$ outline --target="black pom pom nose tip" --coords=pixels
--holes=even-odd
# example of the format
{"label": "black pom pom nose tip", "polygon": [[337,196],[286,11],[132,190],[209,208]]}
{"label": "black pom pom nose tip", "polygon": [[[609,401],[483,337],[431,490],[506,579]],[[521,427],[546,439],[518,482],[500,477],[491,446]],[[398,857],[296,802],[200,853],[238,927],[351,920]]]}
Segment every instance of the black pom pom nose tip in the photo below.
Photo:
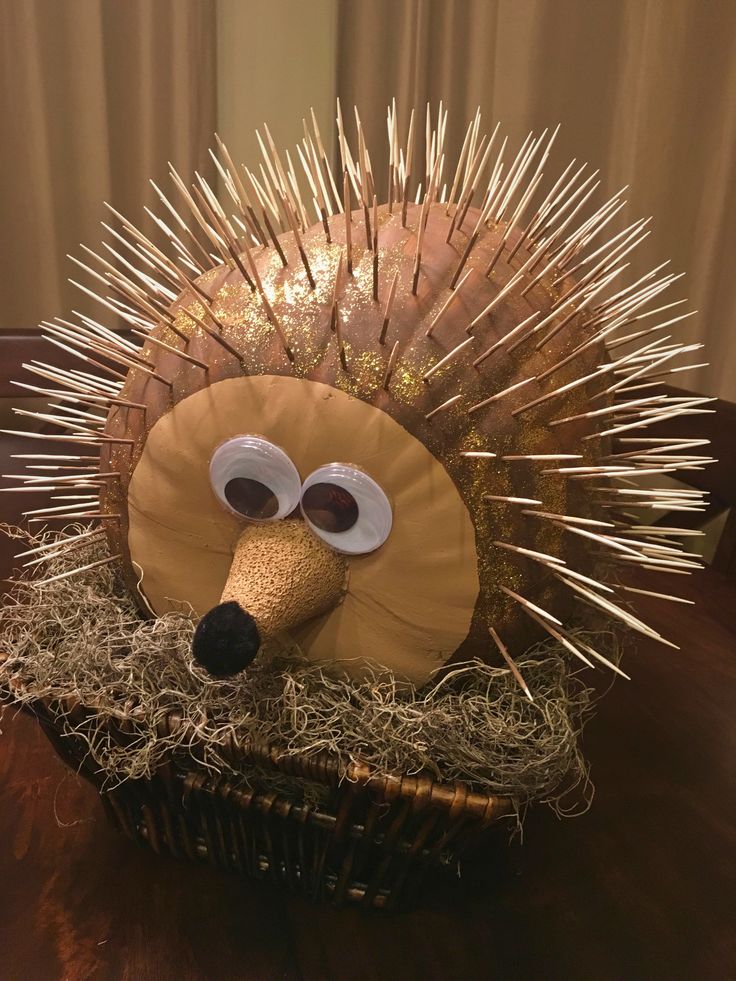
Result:
{"label": "black pom pom nose tip", "polygon": [[225,677],[236,674],[248,666],[254,659],[260,647],[260,637],[254,618],[240,607],[236,601],[229,601],[216,606],[204,615],[197,625],[192,644],[192,652],[194,659],[214,676]]}

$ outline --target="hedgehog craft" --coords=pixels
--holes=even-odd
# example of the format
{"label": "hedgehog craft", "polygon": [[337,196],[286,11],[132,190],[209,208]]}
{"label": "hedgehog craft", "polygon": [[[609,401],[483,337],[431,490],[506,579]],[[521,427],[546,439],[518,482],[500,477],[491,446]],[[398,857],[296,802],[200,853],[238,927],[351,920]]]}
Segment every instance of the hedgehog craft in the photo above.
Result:
{"label": "hedgehog craft", "polygon": [[660,296],[679,278],[658,267],[626,284],[629,255],[649,234],[647,219],[614,232],[624,189],[598,206],[591,204],[601,180],[573,161],[550,182],[546,170],[557,131],[528,136],[514,155],[497,131],[482,136],[479,112],[469,124],[457,163],[445,157],[446,111],[428,119],[421,168],[414,112],[403,144],[394,105],[388,109],[388,187],[382,205],[357,111],[357,149],[351,150],[338,106],[339,175],[331,167],[313,113],[294,158],[278,151],[266,127],[258,171],[235,165],[221,140],[214,155],[222,196],[200,174],[190,187],[171,169],[176,201],[154,185],[164,210],[154,215],[158,245],[116,210],[111,244],[76,261],[98,284],[80,287],[130,328],[124,335],[87,316],[44,323],[47,339],[82,362],[76,370],[35,361],[26,367],[43,381],[23,389],[54,399],[54,408],[33,415],[61,431],[37,437],[79,443],[79,455],[35,454],[23,486],[70,493],[33,517],[90,524],[64,547],[106,537],[114,563],[146,618],[190,607],[197,622],[192,657],[217,677],[246,670],[266,641],[287,634],[306,658],[355,678],[372,664],[419,688],[446,665],[477,659],[504,664],[531,698],[515,659],[546,636],[577,662],[624,671],[573,629],[583,609],[669,644],[628,610],[626,572],[634,565],[680,572],[696,564],[682,555],[677,529],[649,523],[643,515],[698,506],[692,492],[638,486],[637,478],[707,463],[692,442],[646,438],[648,424],[701,410],[704,399],[668,397],[657,381],[697,345],[677,344],[669,329],[686,315]]}

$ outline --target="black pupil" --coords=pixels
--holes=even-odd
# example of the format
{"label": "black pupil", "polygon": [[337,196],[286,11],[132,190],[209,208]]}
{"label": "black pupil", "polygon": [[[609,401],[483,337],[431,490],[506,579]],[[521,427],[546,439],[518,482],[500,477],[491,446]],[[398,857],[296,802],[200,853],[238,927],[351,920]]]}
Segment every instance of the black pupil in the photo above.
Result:
{"label": "black pupil", "polygon": [[342,487],[329,483],[315,483],[306,490],[302,498],[302,506],[307,517],[318,529],[332,533],[345,532],[354,526],[358,520],[359,512],[357,503],[351,494]]}
{"label": "black pupil", "polygon": [[237,477],[228,481],[224,489],[224,494],[227,501],[232,508],[244,516],[255,519],[264,519],[272,517],[278,512],[279,504],[277,498],[271,489],[259,481],[249,478]]}

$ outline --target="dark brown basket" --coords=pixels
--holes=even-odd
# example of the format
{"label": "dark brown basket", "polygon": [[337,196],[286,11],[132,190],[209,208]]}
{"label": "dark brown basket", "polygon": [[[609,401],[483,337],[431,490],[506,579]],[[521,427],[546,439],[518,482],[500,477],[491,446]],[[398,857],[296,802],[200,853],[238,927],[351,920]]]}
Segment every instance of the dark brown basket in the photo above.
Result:
{"label": "dark brown basket", "polygon": [[[256,768],[320,786],[328,798],[317,807],[296,803],[276,793],[242,788],[208,773],[193,756],[185,761],[173,757],[149,779],[129,779],[113,788],[106,786],[105,776],[90,758],[87,744],[78,736],[60,733],[61,710],[75,727],[91,716],[80,703],[39,701],[24,707],[35,716],[61,759],[95,786],[111,823],[137,843],[178,858],[205,861],[224,869],[266,879],[313,899],[389,909],[416,899],[428,872],[451,861],[501,817],[513,811],[510,799],[469,792],[461,783],[441,784],[425,776],[402,777],[375,773],[364,764],[341,766],[334,756],[305,757],[288,754],[266,744],[230,745],[230,752],[246,771]],[[108,734],[123,746],[133,733],[132,720],[121,719],[108,722]],[[166,728],[173,729],[181,722],[174,712],[167,719]]]}

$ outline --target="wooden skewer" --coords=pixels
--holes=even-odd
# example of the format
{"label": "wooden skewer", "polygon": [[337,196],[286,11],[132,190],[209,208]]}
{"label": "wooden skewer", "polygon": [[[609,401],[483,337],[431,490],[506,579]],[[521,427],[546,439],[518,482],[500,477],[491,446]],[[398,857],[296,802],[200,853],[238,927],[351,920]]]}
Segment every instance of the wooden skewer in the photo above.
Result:
{"label": "wooden skewer", "polygon": [[452,349],[440,360],[427,371],[422,377],[424,382],[428,382],[431,377],[439,370],[452,361],[470,344],[475,342],[475,337],[470,337],[461,342]]}
{"label": "wooden skewer", "polygon": [[373,236],[372,243],[373,259],[372,263],[373,271],[373,300],[378,303],[379,297],[378,288],[379,284],[378,275],[379,256],[378,249],[378,228],[377,205],[377,199],[375,194],[373,197]]}
{"label": "wooden skewer", "polygon": [[51,389],[19,382],[11,381],[13,385],[39,395],[64,401],[70,401],[76,404],[99,405],[118,405],[122,407],[144,410],[148,407],[145,404],[111,396],[86,394],[76,391],[73,394],[67,390]]}
{"label": "wooden skewer", "polygon": [[[95,503],[99,503],[99,494],[81,494],[73,495],[69,494],[59,495],[52,494],[49,500],[58,501],[66,501],[85,502],[85,506]],[[72,489],[85,489],[91,485],[82,484],[61,488],[51,488],[56,490],[61,489],[69,490]],[[80,506],[77,503],[74,507]],[[72,505],[66,505],[67,508]]]}
{"label": "wooden skewer", "polygon": [[693,605],[695,601],[681,597],[674,596],[670,594],[660,593],[624,585],[619,583],[617,588],[630,592],[679,603]]}
{"label": "wooden skewer", "polygon": [[406,228],[407,216],[407,209],[409,198],[409,183],[412,171],[413,154],[414,146],[414,108],[411,112],[406,147],[407,145],[406,159],[404,171],[404,181],[402,191],[402,204],[401,223],[403,228]]}
{"label": "wooden skewer", "polygon": [[339,254],[333,286],[331,313],[330,328],[332,332],[336,332],[339,318],[338,301],[338,294],[341,284],[342,279],[343,257],[342,253]]}
{"label": "wooden skewer", "polygon": [[425,415],[425,420],[429,421],[437,414],[446,410],[463,398],[462,394],[458,394],[448,399]]}
{"label": "wooden skewer", "polygon": [[[458,207],[450,225],[446,241],[449,243],[454,232],[461,230],[476,191],[478,181],[485,168],[498,131],[498,124],[493,132],[490,140],[486,145],[484,136],[474,156],[469,173],[460,192]],[[505,139],[499,155],[499,160],[503,155],[506,143]]]}
{"label": "wooden skewer", "polygon": [[532,506],[538,505],[542,505],[543,501],[529,498],[500,495],[483,494],[483,501],[508,503]]}
{"label": "wooden skewer", "polygon": [[552,427],[583,419],[592,418],[608,414],[614,414],[628,408],[633,408],[637,409],[647,404],[659,402],[663,399],[663,396],[652,396],[646,398],[633,400],[623,403],[615,404],[598,409],[550,421],[548,425]]}
{"label": "wooden skewer", "polygon": [[[485,271],[484,275],[487,279],[491,274],[516,225],[524,212],[531,198],[536,191],[542,176],[541,173],[535,176],[523,194],[504,232],[499,241],[497,246]],[[496,221],[500,218],[500,212],[493,216]],[[513,193],[513,189],[509,193]]]}
{"label": "wooden skewer", "polygon": [[141,348],[120,339],[110,342],[105,336],[90,328],[57,318],[56,322],[45,321],[41,324],[55,335],[59,336],[83,350],[90,349],[110,359],[129,367],[131,363],[139,364],[152,369],[154,364],[141,355]]}
{"label": "wooden skewer", "polygon": [[88,462],[99,463],[99,456],[88,455],[44,454],[15,454],[11,455],[11,459],[20,459],[47,460],[56,462],[61,461],[84,462]]}
{"label": "wooden skewer", "polygon": [[582,454],[561,453],[551,454],[519,454],[515,455],[509,454],[501,456],[501,459],[505,461],[540,461],[582,459]]}
{"label": "wooden skewer", "polygon": [[417,233],[416,234],[417,240],[412,281],[412,294],[417,296],[418,283],[421,266],[423,242],[426,229],[438,171],[439,158],[435,163],[429,185],[423,201],[418,223]]}
{"label": "wooden skewer", "polygon": [[616,527],[610,522],[606,522],[595,519],[586,518],[577,516],[532,510],[525,510],[521,513],[532,516],[547,519],[586,525],[602,527]]}
{"label": "wooden skewer", "polygon": [[165,350],[205,371],[209,371],[209,365],[201,360],[196,358],[149,334],[136,330],[132,330],[133,334],[152,344]]}
{"label": "wooden skewer", "polygon": [[43,517],[30,517],[27,523],[39,523],[46,524],[50,521],[55,520],[60,520],[68,522],[73,521],[81,521],[94,518],[101,521],[108,520],[119,522],[121,516],[117,513],[113,513],[86,511],[83,511],[75,514],[66,513],[55,515],[50,515]]}
{"label": "wooden skewer", "polygon": [[355,174],[355,167],[345,135],[340,102],[339,96],[336,101],[337,113],[336,119],[338,134],[338,143],[340,154],[342,171],[349,173],[350,177],[357,198],[360,194],[359,189]]}
{"label": "wooden skewer", "polygon": [[509,257],[509,262],[511,262],[519,249],[535,231],[554,205],[555,201],[555,196],[575,164],[577,160],[573,159],[564,170],[539,206],[522,233],[518,241],[511,251]]}
{"label": "wooden skewer", "polygon": [[352,219],[348,173],[346,169],[343,178],[344,206],[347,270],[349,275],[353,276],[352,247],[352,228],[351,230]]}
{"label": "wooden skewer", "polygon": [[558,574],[558,578],[586,600],[602,609],[623,622],[634,630],[675,649],[680,649],[676,645],[662,637],[658,633],[638,619],[612,602],[576,583],[565,579],[564,574]]}
{"label": "wooden skewer", "polygon": [[[226,146],[216,133],[215,138],[220,152],[224,159],[231,179],[229,189],[236,192],[233,196],[242,216],[246,220],[252,232],[261,245],[266,245],[267,239],[259,223],[252,205],[252,201]],[[217,162],[217,158],[212,154],[213,159]]]}
{"label": "wooden skewer", "polygon": [[[519,151],[507,174],[498,196],[498,202],[494,209],[493,220],[498,223],[503,217],[515,193],[522,183],[537,153],[543,145],[548,132],[546,128],[538,138],[534,138],[531,132]],[[507,239],[510,232],[515,226],[542,177],[542,170],[561,127],[558,125],[532,175],[526,183],[513,214],[507,225],[503,238]]]}
{"label": "wooden skewer", "polygon": [[[243,365],[244,361],[243,355],[220,334],[212,328],[190,308],[184,308],[184,313],[189,317],[211,338],[231,354]],[[207,315],[212,316],[209,310]]]}
{"label": "wooden skewer", "polygon": [[561,621],[553,615],[503,584],[499,584],[501,590],[513,599],[528,612],[536,613],[540,617],[544,618],[545,621],[549,621],[562,627]]}
{"label": "wooden skewer", "polygon": [[595,666],[570,639],[568,635],[561,630],[556,629],[533,609],[522,606],[523,611],[534,620],[551,636],[560,643],[563,647],[580,660],[587,666],[592,668]]}
{"label": "wooden skewer", "polygon": [[310,287],[313,291],[316,287],[316,284],[312,272],[299,231],[294,213],[287,198],[283,195],[282,203],[286,212],[302,263],[304,267]]}
{"label": "wooden skewer", "polygon": [[85,542],[91,538],[101,536],[105,534],[104,528],[98,528],[72,536],[56,539],[52,542],[46,543],[29,550],[18,553],[13,557],[18,558],[24,558],[29,556],[51,551],[69,543],[78,543]]}
{"label": "wooden skewer", "polygon": [[553,254],[557,261],[558,269],[563,272],[571,261],[596,238],[625,207],[626,202],[619,199],[629,186],[625,185],[602,205],[598,210],[572,232],[555,250]]}
{"label": "wooden skewer", "polygon": [[356,110],[356,119],[358,130],[359,147],[358,154],[358,168],[360,180],[360,187],[363,206],[366,238],[366,247],[370,252],[372,245],[372,239],[369,206],[370,192],[369,170],[366,151],[365,140],[363,130],[357,115],[357,108]]}
{"label": "wooden skewer", "polygon": [[[29,486],[0,488],[0,493],[49,493],[59,489],[60,485],[45,485],[43,481],[39,481],[38,483],[34,483]],[[76,489],[89,488],[97,486],[88,482],[79,484],[67,485]]]}
{"label": "wooden skewer", "polygon": [[624,555],[615,557],[617,562],[626,562],[647,563],[649,567],[660,567],[664,569],[671,569],[694,570],[703,568],[701,563],[669,558],[661,558],[659,553],[649,550],[647,551],[638,552],[634,555]]}
{"label": "wooden skewer", "polygon": [[282,263],[282,267],[286,268],[289,264],[280,241],[266,210],[264,206],[262,209],[262,217],[272,243]]}
{"label": "wooden skewer", "polygon": [[311,118],[316,141],[321,160],[330,182],[335,204],[336,204],[339,211],[340,203],[340,199],[331,166],[330,167],[321,136],[314,109],[310,108]]}
{"label": "wooden skewer", "polygon": [[39,439],[53,441],[60,441],[94,446],[103,444],[101,442],[114,442],[133,445],[134,439],[94,436],[96,437],[68,434],[52,434],[22,431],[18,431],[3,429],[0,432],[7,435],[19,436],[30,439]]}
{"label": "wooden skewer", "polygon": [[[466,160],[468,148],[470,143],[471,133],[475,124],[475,118],[468,125],[455,172],[447,202],[445,213],[448,217],[451,205],[452,206],[463,166]],[[476,113],[476,119],[479,119],[479,108]]]}
{"label": "wooden skewer", "polygon": [[[543,224],[539,230],[539,237],[546,236],[544,250],[538,250],[535,259],[529,268],[530,274],[534,274],[536,268],[546,256],[550,257],[547,263],[522,291],[522,295],[526,295],[555,265],[557,260],[553,247],[559,240],[566,227],[572,222],[578,213],[600,186],[600,180],[590,185],[598,171],[585,180],[568,199],[568,203],[575,201],[583,191],[587,192],[577,202],[575,207],[563,222],[553,229],[554,225],[565,209],[567,205],[556,213],[551,220]],[[534,229],[535,237],[538,229]]]}
{"label": "wooden skewer", "polygon": [[473,249],[476,244],[482,229],[488,217],[493,201],[492,195],[481,210],[475,226],[468,239],[468,241],[450,282],[450,289],[454,290],[461,274]]}
{"label": "wooden skewer", "polygon": [[122,558],[122,552],[96,561],[77,568],[34,583],[35,586],[46,586],[52,583],[63,580],[72,576],[101,566],[118,560]]}
{"label": "wooden skewer", "polygon": [[580,648],[620,676],[627,680],[631,680],[630,676],[623,671],[619,666],[598,652],[589,645],[578,638],[575,639]]}
{"label": "wooden skewer", "polygon": [[392,315],[396,291],[399,275],[399,270],[397,269],[392,280],[388,296],[386,303],[381,331],[379,337],[379,344],[384,345],[390,321]]}
{"label": "wooden skewer", "polygon": [[89,364],[115,378],[124,381],[126,377],[126,375],[92,358],[80,351],[60,341],[55,337],[44,335],[49,342],[73,355],[88,364]]}
{"label": "wooden skewer", "polygon": [[531,382],[536,381],[536,377],[532,376],[512,385],[497,393],[474,405],[468,409],[468,414],[471,415],[490,404],[503,398],[507,395],[514,391]]}
{"label": "wooden skewer", "polygon": [[[601,182],[593,183],[599,172],[595,171],[586,178],[573,191],[572,189],[587,166],[583,164],[560,192],[545,215],[533,226],[530,233],[532,237],[543,237],[549,235],[556,224],[557,228],[553,231],[554,240],[558,240],[563,231],[570,223],[583,204],[592,194]],[[576,201],[576,206],[560,225],[560,220]]]}
{"label": "wooden skewer", "polygon": [[670,536],[677,537],[699,537],[705,535],[705,531],[701,529],[696,529],[637,524],[635,529],[625,527],[620,529],[619,533],[623,535],[636,534],[644,534],[648,537],[655,536],[657,537],[662,536],[666,538]]}
{"label": "wooden skewer", "polygon": [[396,341],[393,346],[391,351],[382,383],[382,389],[388,391],[388,387],[394,370],[398,354],[399,341]]}
{"label": "wooden skewer", "polygon": [[590,531],[586,529],[573,526],[561,522],[553,521],[553,524],[567,531],[589,539],[610,549],[637,556],[638,554],[634,549],[621,543],[615,541],[608,536],[603,535]]}
{"label": "wooden skewer", "polygon": [[466,271],[455,287],[451,286],[449,295],[436,315],[426,332],[425,336],[431,337],[440,320],[447,311],[453,302],[459,295],[462,287],[473,271],[472,267]]}
{"label": "wooden skewer", "polygon": [[542,242],[521,267],[516,272],[508,282],[480,313],[473,319],[467,329],[468,333],[478,325],[495,307],[504,297],[516,287],[523,277],[528,268],[537,256],[538,251],[544,248],[544,242]]}
{"label": "wooden skewer", "polygon": [[119,471],[102,473],[94,472],[85,472],[71,468],[61,468],[45,467],[45,471],[62,469],[74,472],[61,474],[56,473],[32,474],[27,473],[21,474],[6,474],[2,476],[7,479],[21,480],[30,485],[28,489],[33,489],[36,485],[49,484],[55,488],[60,488],[71,485],[76,486],[83,484],[90,487],[97,485],[104,479],[118,479],[121,475]]}
{"label": "wooden skewer", "polygon": [[[50,516],[55,514],[60,517],[64,516],[67,512],[76,510],[81,505],[77,504],[67,504],[65,505],[52,506],[30,510],[22,512],[24,517],[40,515]],[[95,497],[86,497],[81,499],[85,501],[90,508],[94,503],[99,503]],[[83,503],[81,506],[86,507]]]}
{"label": "wooden skewer", "polygon": [[202,272],[211,265],[208,255],[194,233],[155,182],[151,179],[150,183],[162,203],[179,227],[188,237],[190,241],[198,250],[204,261],[204,265],[194,257],[190,249],[185,246],[181,239],[177,239],[185,256],[197,275]]}
{"label": "wooden skewer", "polygon": [[275,239],[274,227],[269,218],[269,214],[281,231],[285,230],[283,218],[271,183],[262,165],[259,164],[260,181],[251,170],[244,165],[241,165],[241,171],[250,186],[253,193],[253,199],[258,202],[261,209],[261,215],[267,227],[269,238]]}
{"label": "wooden skewer", "polygon": [[[268,320],[274,328],[284,351],[289,361],[294,363],[294,355],[285,333],[272,307],[262,283],[261,279],[249,248],[246,248],[246,257],[249,263],[256,288]],[[209,309],[208,314],[215,319]]]}
{"label": "wooden skewer", "polygon": [[588,577],[581,573],[566,566],[564,569],[565,576],[584,583],[597,590],[604,592],[613,594],[614,590],[610,586]]}
{"label": "wooden skewer", "polygon": [[[568,383],[558,387],[527,404],[511,411],[513,415],[517,415],[560,395],[614,371],[618,367],[624,365],[637,355],[651,347],[658,342],[651,343],[638,351],[611,362],[595,370]],[[595,394],[592,398],[598,398]]]}
{"label": "wooden skewer", "polygon": [[[539,310],[534,313],[509,331],[492,345],[473,362],[473,366],[477,368],[489,357],[497,350],[502,347],[518,334],[529,328],[541,314]],[[535,331],[531,329],[529,335],[523,335],[524,339]],[[472,325],[465,329],[470,332]]]}
{"label": "wooden skewer", "polygon": [[297,151],[313,195],[313,203],[320,216],[327,244],[331,244],[332,240],[328,217],[328,204],[324,189],[317,152],[306,125],[306,120],[302,119],[305,135],[303,143],[305,152],[303,154],[301,147],[297,146]]}
{"label": "wooden skewer", "polygon": [[45,380],[61,386],[63,391],[69,394],[84,396],[88,396],[100,394],[109,395],[112,390],[103,389],[99,384],[99,375],[95,384],[88,380],[83,380],[80,376],[65,370],[55,370],[41,362],[29,362],[22,365],[23,369]]}
{"label": "wooden skewer", "polygon": [[565,561],[557,557],[541,552],[498,540],[492,543],[498,547],[502,548],[547,564],[566,566]]}
{"label": "wooden skewer", "polygon": [[344,371],[348,371],[347,361],[342,332],[342,326],[338,300],[338,295],[342,280],[342,273],[343,257],[341,252],[338,259],[333,288],[330,324],[331,332],[335,332],[341,366]]}
{"label": "wooden skewer", "polygon": [[505,645],[498,634],[492,626],[489,626],[489,631],[493,640],[519,686],[525,694],[529,701],[534,701],[531,693],[525,681],[513,659],[511,657]]}

